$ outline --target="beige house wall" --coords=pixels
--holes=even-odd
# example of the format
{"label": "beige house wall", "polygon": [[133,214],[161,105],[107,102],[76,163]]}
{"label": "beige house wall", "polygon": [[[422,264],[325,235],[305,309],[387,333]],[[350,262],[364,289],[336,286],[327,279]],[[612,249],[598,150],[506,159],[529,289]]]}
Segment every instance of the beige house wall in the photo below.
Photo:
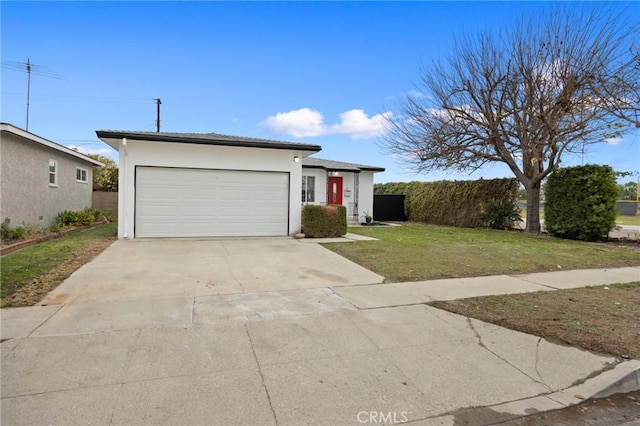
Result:
{"label": "beige house wall", "polygon": [[[57,214],[64,210],[81,210],[91,205],[92,183],[92,164],[81,160],[57,150],[23,138],[8,132],[2,132],[0,140],[0,222],[9,219],[11,226],[30,225],[46,227],[50,225]],[[57,187],[49,186],[49,160],[57,160],[58,178]],[[87,184],[76,181],[76,167],[87,169]]]}

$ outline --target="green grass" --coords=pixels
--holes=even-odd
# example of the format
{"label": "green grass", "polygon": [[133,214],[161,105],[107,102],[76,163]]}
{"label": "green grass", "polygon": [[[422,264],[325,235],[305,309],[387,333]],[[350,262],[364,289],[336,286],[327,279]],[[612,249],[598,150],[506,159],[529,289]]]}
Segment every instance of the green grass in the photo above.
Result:
{"label": "green grass", "polygon": [[640,249],[601,243],[589,243],[558,239],[542,235],[529,235],[522,232],[457,228],[408,223],[398,227],[350,227],[349,232],[378,238],[379,241],[325,244],[326,247],[385,277],[387,282],[403,282],[447,278],[526,273],[570,269],[636,266],[640,265]]}
{"label": "green grass", "polygon": [[620,216],[620,215],[616,217],[616,224],[621,225],[631,225],[640,226],[640,216]]}
{"label": "green grass", "polygon": [[[618,215],[616,218],[616,224],[621,225],[631,225],[640,226],[640,216],[624,216]],[[526,209],[521,208],[521,214],[522,220],[526,222]],[[544,209],[540,208],[540,219],[544,221]]]}
{"label": "green grass", "polygon": [[[1,259],[0,295],[3,299],[12,295],[30,282],[74,257],[75,253],[96,243],[114,236],[117,231],[117,223],[111,223],[83,231],[73,233],[63,237],[43,242],[4,256]],[[61,282],[66,276],[53,277],[53,281]]]}

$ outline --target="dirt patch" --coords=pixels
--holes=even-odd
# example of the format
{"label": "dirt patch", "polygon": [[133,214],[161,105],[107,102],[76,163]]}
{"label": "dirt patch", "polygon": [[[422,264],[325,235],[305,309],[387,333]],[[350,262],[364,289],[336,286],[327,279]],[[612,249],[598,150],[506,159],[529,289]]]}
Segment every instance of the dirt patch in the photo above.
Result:
{"label": "dirt patch", "polygon": [[41,300],[53,289],[83,265],[89,262],[95,257],[103,251],[117,239],[115,236],[110,238],[97,241],[88,246],[82,248],[73,253],[72,257],[66,260],[57,266],[43,274],[36,277],[28,283],[17,289],[15,293],[7,297],[2,301],[8,305],[19,306],[31,306],[37,303]]}
{"label": "dirt patch", "polygon": [[433,306],[449,311],[527,333],[594,351],[607,353],[619,356],[640,359],[640,282],[632,283],[512,295],[479,297],[445,302],[432,302]]}

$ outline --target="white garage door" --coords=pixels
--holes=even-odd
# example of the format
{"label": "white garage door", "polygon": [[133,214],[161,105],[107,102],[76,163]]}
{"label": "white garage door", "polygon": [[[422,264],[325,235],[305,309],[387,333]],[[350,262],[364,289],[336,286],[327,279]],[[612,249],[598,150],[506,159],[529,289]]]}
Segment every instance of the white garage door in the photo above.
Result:
{"label": "white garage door", "polygon": [[219,236],[281,236],[288,235],[289,173],[147,167],[136,167],[136,192],[135,237],[196,237]]}

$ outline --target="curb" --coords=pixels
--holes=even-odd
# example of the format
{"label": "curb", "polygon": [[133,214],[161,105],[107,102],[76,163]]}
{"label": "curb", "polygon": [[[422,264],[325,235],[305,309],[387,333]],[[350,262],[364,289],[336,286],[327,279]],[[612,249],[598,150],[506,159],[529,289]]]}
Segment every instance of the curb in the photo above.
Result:
{"label": "curb", "polygon": [[[632,392],[640,390],[640,360],[621,361],[612,368],[586,380],[580,384],[548,394],[544,394],[524,399],[489,406],[464,409],[465,417],[474,418],[474,412],[485,415],[490,414],[492,418],[501,423],[524,418],[541,413],[561,410],[590,400],[608,397],[615,394]],[[454,421],[452,414],[448,414],[429,419],[430,420]]]}

